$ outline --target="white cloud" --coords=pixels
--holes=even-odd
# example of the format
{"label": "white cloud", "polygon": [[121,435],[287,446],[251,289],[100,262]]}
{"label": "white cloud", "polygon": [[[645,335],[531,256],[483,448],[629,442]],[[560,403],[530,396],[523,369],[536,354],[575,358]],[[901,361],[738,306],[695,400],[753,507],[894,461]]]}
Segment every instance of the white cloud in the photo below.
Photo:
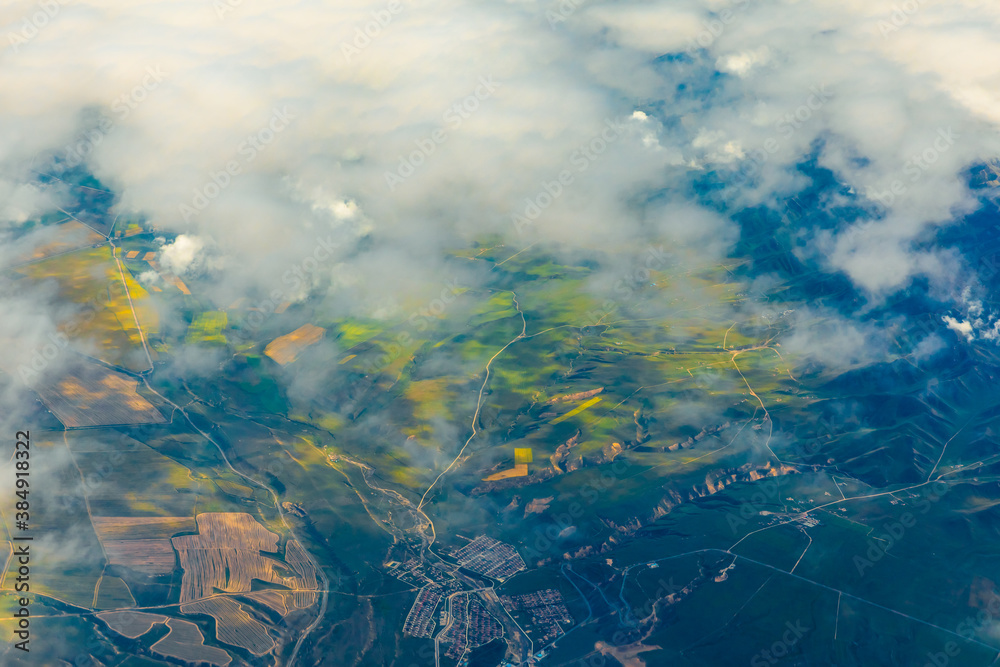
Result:
{"label": "white cloud", "polygon": [[195,262],[205,245],[204,241],[198,237],[181,234],[171,243],[164,246],[160,252],[160,262],[164,268],[178,275],[186,273]]}
{"label": "white cloud", "polygon": [[973,325],[967,321],[960,321],[950,316],[944,316],[942,319],[946,324],[948,328],[964,336],[970,342],[975,338]]}
{"label": "white cloud", "polygon": [[19,225],[52,210],[55,205],[51,193],[47,192],[32,184],[14,183],[0,178],[0,227],[12,224]]}
{"label": "white cloud", "polygon": [[[893,11],[890,1],[844,0],[757,2],[716,0],[598,1],[582,5],[554,30],[545,18],[546,7],[529,3],[413,0],[348,62],[341,48],[385,4],[379,0],[344,0],[333,11],[319,0],[242,2],[221,18],[202,0],[169,2],[82,0],[69,4],[0,68],[0,167],[46,166],[39,156],[65,151],[101,112],[115,123],[87,156],[87,165],[120,196],[119,211],[144,213],[164,230],[213,241],[213,250],[231,261],[208,291],[272,290],[290,266],[314,250],[318,233],[334,233],[343,250],[324,270],[395,290],[409,276],[433,274],[442,250],[497,232],[516,242],[511,217],[599,136],[608,119],[626,119],[627,130],[581,171],[535,225],[536,235],[585,249],[625,246],[648,231],[642,202],[650,192],[671,192],[674,207],[700,207],[689,193],[693,170],[727,170],[766,155],[747,184],[727,192],[729,206],[772,204],[810,184],[794,167],[809,155],[839,183],[874,197],[901,185],[872,236],[805,234],[804,248],[871,294],[887,294],[922,276],[947,286],[962,260],[926,240],[976,203],[963,182],[968,165],[1000,153],[1000,67],[995,36],[1000,29],[1000,7],[970,0],[922,5],[902,26],[884,37],[878,27]],[[384,176],[442,126],[450,132],[397,189],[388,191]],[[189,223],[178,211],[234,160],[241,169]],[[501,85],[454,129],[443,120],[450,107],[473,94],[484,76]],[[19,221],[49,204],[27,191],[9,198],[0,216]],[[247,141],[265,131],[275,110],[287,107],[295,118],[262,149],[249,151]],[[13,5],[0,12],[0,25],[17,26],[24,15]],[[150,68],[164,73],[154,89],[141,88]],[[178,267],[189,268],[188,253],[176,248]],[[913,158],[928,153],[934,159],[915,169]],[[954,139],[943,145],[940,133],[950,128]]]}
{"label": "white cloud", "polygon": [[716,64],[720,71],[731,73],[745,79],[756,66],[766,64],[770,59],[770,50],[766,45],[759,48],[745,51],[739,53],[726,55],[719,58]]}

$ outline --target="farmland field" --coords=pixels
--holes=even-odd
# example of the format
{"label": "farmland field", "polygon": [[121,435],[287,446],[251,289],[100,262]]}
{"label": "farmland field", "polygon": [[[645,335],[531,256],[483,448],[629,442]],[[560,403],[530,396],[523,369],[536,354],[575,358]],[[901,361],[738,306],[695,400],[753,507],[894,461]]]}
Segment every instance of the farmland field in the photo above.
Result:
{"label": "farmland field", "polygon": [[141,338],[136,317],[146,337],[157,333],[159,326],[157,311],[149,305],[149,295],[130,275],[119,271],[109,249],[104,246],[96,248],[87,248],[20,267],[17,271],[30,279],[37,281],[55,281],[61,299],[84,306],[75,314],[67,318],[61,325],[72,337],[86,339],[99,350],[98,357],[103,361],[137,371],[148,367],[148,361],[142,352]]}
{"label": "farmland field", "polygon": [[121,611],[103,613],[96,615],[114,631],[128,638],[138,638],[151,630],[157,624],[163,623],[168,620],[166,616],[142,612]]}
{"label": "farmland field", "polygon": [[166,624],[170,630],[169,634],[152,646],[152,651],[157,654],[191,663],[206,663],[219,667],[224,667],[232,661],[232,656],[220,649],[204,645],[204,637],[199,629],[195,624],[179,619],[167,619]]}
{"label": "farmland field", "polygon": [[220,596],[182,605],[180,610],[185,614],[202,614],[214,617],[216,625],[216,638],[223,643],[242,648],[258,656],[263,655],[273,649],[274,641],[268,634],[265,626],[255,619],[238,603],[226,597]]}
{"label": "farmland field", "polygon": [[[130,236],[115,236],[122,274],[108,248],[76,248],[17,266],[17,281],[41,285],[66,306],[52,326],[80,330],[27,391],[30,406],[16,415],[31,425],[31,526],[39,554],[31,569],[38,627],[66,633],[68,649],[50,647],[46,664],[69,663],[93,641],[100,664],[328,665],[450,667],[536,664],[541,667],[763,664],[791,627],[801,631],[786,648],[788,664],[918,665],[953,640],[960,651],[948,665],[988,665],[1000,650],[995,623],[967,624],[1000,601],[993,544],[1000,503],[996,446],[1000,353],[978,350],[917,357],[894,327],[877,354],[854,354],[869,329],[848,327],[814,302],[840,303],[844,287],[786,267],[796,256],[749,232],[728,257],[696,262],[661,259],[668,237],[622,261],[611,249],[485,239],[439,253],[442,272],[463,278],[352,313],[338,290],[361,288],[347,279],[305,294],[235,295],[215,283],[213,261],[185,272],[175,237],[129,221]],[[14,610],[16,563],[8,559],[2,581],[2,613]],[[871,304],[866,326],[905,327],[887,305]],[[18,531],[9,493],[1,508],[7,548]],[[11,639],[12,618],[0,615],[0,629]],[[532,603],[508,610],[512,596]]]}
{"label": "farmland field", "polygon": [[325,330],[310,324],[306,324],[290,333],[275,339],[266,346],[264,354],[280,364],[284,365],[293,362],[302,350],[322,339],[325,334]]}
{"label": "farmland field", "polygon": [[[172,538],[173,547],[177,552],[184,572],[180,601],[185,603],[209,597],[217,590],[234,593],[249,592],[253,581],[279,584],[291,589],[316,587],[315,571],[295,559],[302,559],[301,549],[293,548],[291,557],[302,574],[298,577],[281,575],[285,569],[278,559],[278,535],[269,531],[248,514],[232,513],[206,513],[197,515],[198,534]],[[268,558],[265,553],[275,555]]]}
{"label": "farmland field", "polygon": [[137,393],[135,380],[114,371],[95,365],[81,365],[73,372],[65,374],[37,386],[36,390],[47,406],[67,428],[160,423],[166,421],[162,414],[142,396]]}

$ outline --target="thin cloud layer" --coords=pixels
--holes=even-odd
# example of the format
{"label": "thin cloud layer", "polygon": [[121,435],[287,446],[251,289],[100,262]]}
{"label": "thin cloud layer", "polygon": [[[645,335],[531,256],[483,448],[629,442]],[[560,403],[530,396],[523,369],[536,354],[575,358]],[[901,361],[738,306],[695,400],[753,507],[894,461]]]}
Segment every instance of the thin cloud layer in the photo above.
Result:
{"label": "thin cloud layer", "polygon": [[[119,196],[115,213],[143,215],[162,230],[186,235],[163,251],[163,261],[182,273],[206,250],[215,254],[210,294],[219,301],[279,285],[287,271],[322,245],[330,259],[301,287],[372,283],[385,290],[438,276],[440,252],[496,233],[515,246],[550,239],[583,250],[624,248],[664,232],[709,259],[727,253],[737,237],[713,231],[708,217],[663,216],[672,206],[692,211],[704,203],[691,184],[713,173],[722,180],[724,206],[771,205],[816,185],[797,167],[806,162],[829,173],[843,191],[819,201],[820,210],[854,205],[870,213],[837,229],[801,228],[802,253],[830,272],[844,272],[863,293],[884,296],[923,276],[955,293],[963,259],[932,244],[935,228],[952,224],[978,204],[966,185],[966,169],[1000,153],[997,46],[1000,9],[980,2],[925,2],[900,18],[890,2],[623,2],[566,6],[524,2],[400,2],[340,2],[335,10],[320,3],[169,3],[66,2],[45,24],[30,31],[34,8],[11,4],[0,10],[0,24],[9,41],[0,70],[0,164],[22,178],[0,186],[8,194],[0,217],[16,224],[53,204],[26,175],[27,166],[50,175],[79,162]],[[349,308],[378,310],[363,289]],[[974,63],[953,54],[977,52]]]}

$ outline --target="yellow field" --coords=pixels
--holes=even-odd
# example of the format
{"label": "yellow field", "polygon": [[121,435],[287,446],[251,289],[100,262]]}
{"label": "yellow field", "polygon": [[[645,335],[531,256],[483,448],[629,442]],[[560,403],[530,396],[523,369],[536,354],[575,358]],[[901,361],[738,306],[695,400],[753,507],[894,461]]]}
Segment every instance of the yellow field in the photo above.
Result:
{"label": "yellow field", "polygon": [[215,343],[226,344],[226,339],[223,332],[228,323],[228,317],[225,311],[207,311],[197,315],[188,328],[185,340],[187,344],[200,343]]}
{"label": "yellow field", "polygon": [[157,333],[159,324],[156,310],[149,303],[148,294],[127,271],[120,272],[108,246],[96,248],[88,248],[53,257],[18,268],[18,272],[32,280],[52,280],[57,284],[59,297],[62,301],[79,304],[82,308],[76,316],[60,323],[60,329],[72,340],[82,338],[91,340],[100,350],[99,356],[105,361],[121,365],[139,364],[130,353],[142,346],[135,320],[136,316],[147,335]]}
{"label": "yellow field", "polygon": [[514,448],[514,466],[509,469],[503,470],[483,478],[483,481],[498,481],[512,478],[528,476],[529,472],[528,464],[533,461],[533,454],[531,448]]}
{"label": "yellow field", "polygon": [[172,284],[185,295],[191,295],[192,293],[186,284],[178,277],[175,275],[169,274],[163,276],[166,282]]}
{"label": "yellow field", "polygon": [[[132,276],[127,270],[117,276],[124,276],[124,286],[128,288],[128,295],[126,295],[121,282],[112,282],[109,286],[109,293],[112,299],[109,305],[112,309],[123,330],[127,333],[131,342],[137,346],[141,346],[142,340],[135,322],[136,316],[147,335],[154,334],[158,331],[158,315],[156,309],[149,303],[149,294]],[[135,317],[131,312],[135,308]],[[131,306],[128,300],[131,296]]]}
{"label": "yellow field", "polygon": [[450,380],[446,378],[429,379],[413,381],[407,384],[404,389],[404,396],[413,403],[412,411],[415,418],[423,422],[428,422],[439,416],[446,416],[450,414],[449,406],[453,404],[458,395],[449,388]]}
{"label": "yellow field", "polygon": [[483,479],[483,481],[497,481],[511,478],[527,476],[528,474],[528,464],[516,464],[513,468],[502,471],[489,476]]}
{"label": "yellow field", "polygon": [[275,339],[265,347],[264,354],[280,364],[285,365],[294,361],[301,351],[322,339],[325,335],[325,329],[310,324],[306,324],[290,333]]}
{"label": "yellow field", "polygon": [[[197,516],[198,534],[181,536],[172,538],[173,547],[178,551],[183,572],[180,601],[185,603],[210,597],[218,591],[231,592],[250,592],[252,579],[280,584],[292,589],[305,587],[299,577],[284,577],[276,572],[274,566],[279,563],[277,556],[279,536],[267,529],[247,513],[204,513]],[[261,555],[262,551],[276,554],[274,558]]]}
{"label": "yellow field", "polygon": [[576,408],[559,417],[556,418],[551,421],[552,424],[557,424],[574,416],[582,412],[592,406],[603,400],[599,397],[594,397],[584,403]]}

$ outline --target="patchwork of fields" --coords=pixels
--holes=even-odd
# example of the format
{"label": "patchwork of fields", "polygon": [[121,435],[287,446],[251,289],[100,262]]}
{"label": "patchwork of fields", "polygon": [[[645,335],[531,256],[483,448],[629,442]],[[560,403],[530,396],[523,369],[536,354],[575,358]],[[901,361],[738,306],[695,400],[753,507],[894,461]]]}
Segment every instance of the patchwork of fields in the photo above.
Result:
{"label": "patchwork of fields", "polygon": [[[68,317],[78,336],[33,389],[52,419],[32,437],[39,466],[33,483],[48,490],[31,517],[39,543],[59,545],[36,564],[39,631],[93,637],[108,665],[134,651],[150,664],[282,665],[294,655],[303,664],[388,664],[389,655],[419,655],[449,667],[471,660],[491,665],[543,652],[546,665],[600,659],[638,665],[696,665],[755,659],[791,626],[804,628],[793,649],[805,660],[874,664],[855,648],[879,634],[910,661],[952,639],[969,665],[998,648],[985,627],[969,635],[954,628],[1000,595],[981,566],[993,556],[951,549],[956,534],[987,537],[998,500],[991,473],[1000,461],[988,446],[991,420],[1000,402],[987,380],[958,363],[930,391],[908,372],[906,357],[873,372],[860,362],[846,374],[828,376],[786,336],[803,299],[791,288],[774,289],[763,314],[750,297],[741,260],[718,266],[665,265],[624,281],[542,247],[517,252],[498,244],[455,253],[449,262],[482,264],[490,279],[399,308],[415,316],[335,318],[317,302],[282,303],[266,313],[246,300],[217,305],[159,268],[149,235],[134,233],[120,240],[121,275],[106,248],[51,250],[18,269],[24,280],[51,280],[63,300],[97,299],[94,314]],[[880,423],[878,412],[852,412],[844,398],[891,383],[899,396],[883,408],[908,417]],[[168,364],[180,350],[193,350],[212,373],[180,372]],[[899,576],[927,582],[925,595],[901,597],[892,582]],[[8,557],[0,601],[9,608],[15,565]],[[169,308],[184,324],[160,327],[160,308]],[[62,647],[50,647],[43,659],[66,660]],[[904,535],[888,530],[910,512]],[[320,649],[314,637],[338,637]],[[2,509],[8,538],[12,514]]]}

